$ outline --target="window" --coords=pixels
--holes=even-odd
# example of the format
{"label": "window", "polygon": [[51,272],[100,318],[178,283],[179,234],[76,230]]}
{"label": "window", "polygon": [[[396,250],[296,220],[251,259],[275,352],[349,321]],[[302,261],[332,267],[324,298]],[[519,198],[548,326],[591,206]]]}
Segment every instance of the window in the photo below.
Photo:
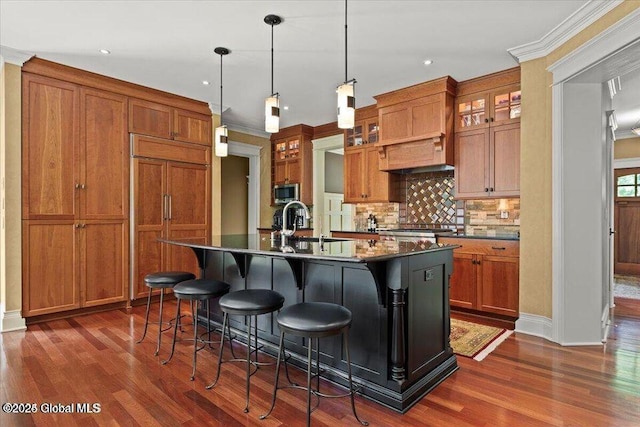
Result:
{"label": "window", "polygon": [[640,169],[623,169],[619,170],[616,170],[615,191],[616,199],[640,198]]}

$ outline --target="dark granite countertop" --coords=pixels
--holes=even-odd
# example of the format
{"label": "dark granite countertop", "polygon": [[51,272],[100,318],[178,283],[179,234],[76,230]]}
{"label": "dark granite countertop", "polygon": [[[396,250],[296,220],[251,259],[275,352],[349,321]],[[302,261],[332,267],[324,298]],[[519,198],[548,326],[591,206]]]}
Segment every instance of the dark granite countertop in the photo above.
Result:
{"label": "dark granite countertop", "polygon": [[361,262],[380,261],[417,254],[454,249],[459,246],[425,242],[405,242],[375,241],[360,239],[341,239],[327,238],[322,246],[311,238],[300,237],[290,240],[284,250],[280,248],[280,237],[272,241],[267,237],[253,234],[251,235],[231,235],[213,236],[209,243],[203,243],[201,239],[177,239],[173,240],[159,239],[161,242],[183,246],[217,251],[274,256],[289,258],[306,258],[348,262]]}
{"label": "dark granite countertop", "polygon": [[362,234],[368,234],[377,235],[378,233],[378,231],[360,231],[340,230],[330,230],[331,233],[343,233]]}
{"label": "dark granite countertop", "polygon": [[457,238],[479,239],[494,240],[506,240],[519,241],[520,237],[515,234],[497,234],[494,236],[479,235],[475,234],[474,235],[458,234],[449,234],[443,235],[438,237]]}

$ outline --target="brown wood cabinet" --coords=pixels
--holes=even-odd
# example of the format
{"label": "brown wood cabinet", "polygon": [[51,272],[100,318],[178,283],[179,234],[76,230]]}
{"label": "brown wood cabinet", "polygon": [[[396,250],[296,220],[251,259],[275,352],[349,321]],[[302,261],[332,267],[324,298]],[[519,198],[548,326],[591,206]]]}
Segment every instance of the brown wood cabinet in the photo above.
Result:
{"label": "brown wood cabinet", "polygon": [[487,314],[495,314],[515,318],[519,317],[519,242],[503,240],[454,238],[438,237],[438,243],[455,244],[461,247],[454,249],[454,265],[453,274],[450,279],[450,303],[452,307],[457,307]]}
{"label": "brown wood cabinet", "polygon": [[358,108],[355,113],[354,129],[347,129],[344,131],[345,137],[345,148],[369,144],[373,144],[377,143],[379,138],[378,113],[377,107],[375,104],[369,106]]}
{"label": "brown wood cabinet", "polygon": [[313,178],[312,173],[313,169],[312,148],[311,140],[313,136],[313,128],[303,124],[282,129],[277,133],[271,135],[272,147],[272,185],[290,183],[298,183],[300,186],[300,200],[309,205],[313,203]]}
{"label": "brown wood cabinet", "polygon": [[378,149],[375,145],[354,146],[345,149],[344,160],[344,203],[373,202],[400,202],[402,198],[400,188],[401,175],[386,172],[378,170]]}
{"label": "brown wood cabinet", "polygon": [[380,170],[394,170],[439,165],[453,165],[454,158],[453,147],[453,121],[454,100],[457,82],[449,76],[376,96],[378,111],[380,158]]}
{"label": "brown wood cabinet", "polygon": [[151,136],[185,142],[195,143],[210,146],[212,141],[211,130],[211,116],[144,100],[132,98],[129,102],[129,131],[132,133]]}
{"label": "brown wood cabinet", "polygon": [[128,288],[129,145],[127,135],[127,98],[120,95],[28,73],[23,73],[23,218],[23,315],[27,317],[77,308],[126,300]]}
{"label": "brown wood cabinet", "polygon": [[[133,282],[134,298],[146,297],[148,289],[143,280],[145,275],[155,271],[168,271],[173,270],[190,271],[199,276],[199,271],[195,257],[189,249],[165,244],[158,242],[159,238],[176,239],[182,238],[199,239],[205,244],[210,234],[210,199],[211,177],[207,161],[210,157],[210,150],[207,148],[167,141],[167,146],[174,146],[175,158],[182,159],[186,156],[194,159],[203,158],[202,164],[160,159],[152,159],[140,156],[148,151],[147,146],[163,142],[153,138],[135,135],[134,140],[134,192],[133,196],[134,202]],[[164,157],[172,157],[170,152],[163,152]],[[196,153],[188,154],[191,149]],[[204,156],[199,155],[204,150]]]}
{"label": "brown wood cabinet", "polygon": [[512,197],[518,197],[520,190],[520,131],[521,95],[519,83],[520,76],[519,67],[487,76],[459,83],[456,101],[455,171],[456,198],[461,199]]}

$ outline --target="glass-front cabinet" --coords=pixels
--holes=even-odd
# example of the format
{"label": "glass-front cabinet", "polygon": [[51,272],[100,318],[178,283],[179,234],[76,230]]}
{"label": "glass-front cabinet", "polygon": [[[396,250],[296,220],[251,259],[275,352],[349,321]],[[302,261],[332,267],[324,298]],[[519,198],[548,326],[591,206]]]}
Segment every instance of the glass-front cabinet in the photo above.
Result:
{"label": "glass-front cabinet", "polygon": [[346,139],[346,147],[360,146],[366,144],[375,144],[378,140],[378,122],[377,117],[366,120],[362,120],[356,121],[353,129],[347,129],[345,133]]}
{"label": "glass-front cabinet", "polygon": [[282,161],[299,157],[300,151],[300,139],[296,137],[284,140],[277,141],[275,145],[275,161]]}
{"label": "glass-front cabinet", "polygon": [[456,105],[456,114],[455,131],[461,131],[488,127],[491,125],[506,124],[519,122],[521,113],[521,93],[519,85],[515,85],[488,92],[484,92],[458,97]]}

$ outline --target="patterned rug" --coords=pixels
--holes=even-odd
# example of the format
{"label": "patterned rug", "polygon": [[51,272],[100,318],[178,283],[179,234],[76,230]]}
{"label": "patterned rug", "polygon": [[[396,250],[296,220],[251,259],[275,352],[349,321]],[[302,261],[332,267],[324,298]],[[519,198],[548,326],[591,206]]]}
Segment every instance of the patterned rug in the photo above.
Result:
{"label": "patterned rug", "polygon": [[511,335],[513,331],[464,321],[451,318],[451,325],[450,344],[456,354],[475,359],[473,360],[481,361],[497,347],[501,343]]}

